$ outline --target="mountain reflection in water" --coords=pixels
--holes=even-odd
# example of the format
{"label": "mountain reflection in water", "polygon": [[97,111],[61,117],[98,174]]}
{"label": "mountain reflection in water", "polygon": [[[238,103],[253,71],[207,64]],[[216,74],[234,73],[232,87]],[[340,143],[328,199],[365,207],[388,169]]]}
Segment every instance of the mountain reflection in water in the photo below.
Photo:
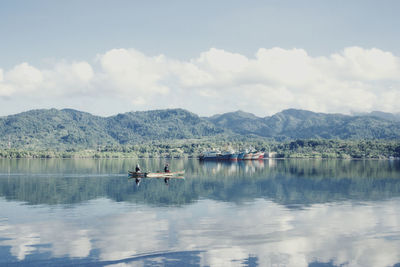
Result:
{"label": "mountain reflection in water", "polygon": [[[185,169],[185,179],[171,179],[167,186],[162,179],[143,179],[139,187],[126,175],[137,161],[131,159],[121,160],[81,160],[0,160],[0,265],[16,264],[21,265],[65,265],[84,264],[116,265],[125,264],[152,266],[168,265],[197,266],[273,266],[319,266],[347,265],[352,266],[389,266],[400,262],[400,163],[396,161],[283,160],[274,160],[239,162],[199,162],[195,160],[171,160],[171,170]],[[149,170],[160,170],[165,160],[141,160],[139,164]]]}

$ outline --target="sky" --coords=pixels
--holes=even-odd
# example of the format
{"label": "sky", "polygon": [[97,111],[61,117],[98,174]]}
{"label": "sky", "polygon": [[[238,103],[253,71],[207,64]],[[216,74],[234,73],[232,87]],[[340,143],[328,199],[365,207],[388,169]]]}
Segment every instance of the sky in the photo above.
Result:
{"label": "sky", "polygon": [[250,112],[260,116],[267,116],[288,108],[304,109],[318,112],[337,113],[367,112],[377,110],[396,113],[400,112],[400,107],[397,103],[400,98],[400,33],[399,1],[339,0],[271,1],[237,1],[233,0],[207,1],[105,1],[99,0],[43,1],[1,0],[0,5],[0,117],[32,109],[49,108],[72,108],[103,116],[132,111],[171,108],[183,108],[203,116],[239,110]]}

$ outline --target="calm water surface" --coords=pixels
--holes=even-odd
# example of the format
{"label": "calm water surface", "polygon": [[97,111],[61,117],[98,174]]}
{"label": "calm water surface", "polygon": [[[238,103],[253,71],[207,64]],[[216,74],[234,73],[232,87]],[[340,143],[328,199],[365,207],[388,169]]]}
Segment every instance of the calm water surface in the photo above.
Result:
{"label": "calm water surface", "polygon": [[[400,265],[400,161],[284,160],[269,160],[253,162],[225,163],[207,162],[202,164],[196,160],[171,160],[171,170],[186,170],[185,179],[170,179],[167,184],[163,179],[142,179],[138,186],[135,180],[128,179],[127,172],[136,164],[136,160],[92,160],[88,159],[64,160],[16,160],[2,159],[0,163],[0,265],[11,266],[66,266],[70,265],[101,266],[387,266]],[[154,170],[162,169],[165,160],[140,160],[143,169]]]}

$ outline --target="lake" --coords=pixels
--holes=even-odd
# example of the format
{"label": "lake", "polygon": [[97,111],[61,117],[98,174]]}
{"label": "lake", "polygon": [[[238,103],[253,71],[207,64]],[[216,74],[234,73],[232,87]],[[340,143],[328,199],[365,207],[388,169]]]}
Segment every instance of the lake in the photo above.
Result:
{"label": "lake", "polygon": [[400,266],[400,161],[390,160],[272,160],[237,162],[200,162],[196,160],[170,160],[170,170],[185,170],[185,179],[129,179],[127,173],[139,162],[143,169],[155,171],[163,168],[165,160],[103,159],[0,159],[0,266],[64,266],[73,265],[96,266],[394,266]]}

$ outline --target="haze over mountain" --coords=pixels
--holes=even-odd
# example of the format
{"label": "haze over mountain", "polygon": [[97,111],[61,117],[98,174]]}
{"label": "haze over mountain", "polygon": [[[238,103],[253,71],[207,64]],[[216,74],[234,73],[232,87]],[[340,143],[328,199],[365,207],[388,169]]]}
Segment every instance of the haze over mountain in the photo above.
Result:
{"label": "haze over mountain", "polygon": [[196,138],[208,138],[251,137],[268,138],[276,140],[305,139],[317,138],[328,139],[400,139],[400,122],[395,114],[373,112],[368,114],[352,115],[317,113],[305,110],[287,109],[268,117],[258,117],[250,113],[239,111],[226,113],[209,117],[202,117],[182,109],[170,109],[135,112],[130,112],[108,117],[102,117],[71,109],[44,109],[40,110],[33,110],[0,118],[1,147],[6,148],[11,143],[13,147],[34,148],[92,148],[98,145],[126,145],[155,140],[160,141]]}
{"label": "haze over mountain", "polygon": [[400,121],[400,113],[391,113],[379,111],[373,111],[369,113],[364,113],[358,112],[352,113],[352,115],[357,116],[367,116],[376,117],[388,120],[396,121]]}

